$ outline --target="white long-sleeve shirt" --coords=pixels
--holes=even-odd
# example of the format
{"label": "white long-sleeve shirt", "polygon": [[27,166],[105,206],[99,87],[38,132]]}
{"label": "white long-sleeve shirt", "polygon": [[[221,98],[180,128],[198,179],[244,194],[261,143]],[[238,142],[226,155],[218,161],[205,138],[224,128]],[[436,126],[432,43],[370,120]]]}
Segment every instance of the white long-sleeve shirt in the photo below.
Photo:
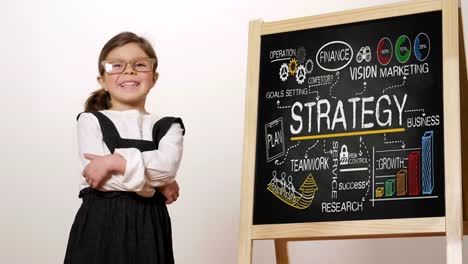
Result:
{"label": "white long-sleeve shirt", "polygon": [[[142,152],[136,148],[116,148],[113,154],[120,154],[126,161],[126,169],[124,174],[113,174],[104,184],[100,189],[103,191],[128,191],[135,192],[142,196],[151,197],[155,191],[154,187],[163,186],[168,184],[174,181],[182,157],[183,145],[183,130],[178,123],[174,123],[170,128],[166,134],[160,141],[157,150],[147,151]],[[80,165],[80,190],[89,186],[82,174],[83,170],[90,161],[84,157],[84,153],[88,153],[98,155],[106,155],[111,153],[103,140],[102,132],[97,118],[93,114],[84,112],[79,117],[77,125],[78,150]],[[137,110],[126,110],[122,111],[112,110],[101,110],[100,112],[107,116],[113,122],[119,133],[121,138],[144,140],[153,141],[153,126],[159,119],[155,114],[145,114],[141,113]]]}

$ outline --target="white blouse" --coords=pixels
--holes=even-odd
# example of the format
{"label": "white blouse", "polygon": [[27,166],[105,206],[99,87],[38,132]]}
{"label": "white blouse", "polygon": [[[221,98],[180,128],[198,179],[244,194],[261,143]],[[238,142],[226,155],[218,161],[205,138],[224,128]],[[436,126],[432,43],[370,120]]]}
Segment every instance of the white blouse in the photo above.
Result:
{"label": "white blouse", "polygon": [[[125,158],[126,162],[126,169],[124,174],[113,174],[104,184],[99,190],[104,191],[126,191],[135,192],[144,197],[151,197],[155,192],[155,187],[166,185],[174,181],[182,157],[183,147],[183,130],[179,123],[174,123],[170,128],[166,134],[160,141],[157,150],[141,152],[138,148],[116,148],[113,154],[119,154]],[[90,161],[84,157],[84,153],[88,153],[98,155],[106,155],[111,153],[103,140],[102,132],[97,118],[91,113],[84,112],[79,117],[77,126],[78,151],[80,163],[80,190],[89,186],[85,179],[81,173],[86,166]],[[140,113],[138,109],[121,111],[115,110],[103,110],[99,111],[111,119],[119,133],[121,138],[144,140],[153,141],[153,126],[159,119],[156,115]]]}

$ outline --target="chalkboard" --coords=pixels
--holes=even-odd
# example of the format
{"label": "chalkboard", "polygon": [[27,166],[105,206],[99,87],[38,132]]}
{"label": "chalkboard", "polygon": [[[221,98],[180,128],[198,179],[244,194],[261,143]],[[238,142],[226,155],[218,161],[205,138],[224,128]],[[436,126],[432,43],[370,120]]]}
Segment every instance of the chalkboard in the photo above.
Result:
{"label": "chalkboard", "polygon": [[268,224],[377,219],[428,217],[444,216],[444,169],[442,57],[442,11],[437,11],[348,24],[294,31],[261,36],[260,63],[253,212],[253,225]]}

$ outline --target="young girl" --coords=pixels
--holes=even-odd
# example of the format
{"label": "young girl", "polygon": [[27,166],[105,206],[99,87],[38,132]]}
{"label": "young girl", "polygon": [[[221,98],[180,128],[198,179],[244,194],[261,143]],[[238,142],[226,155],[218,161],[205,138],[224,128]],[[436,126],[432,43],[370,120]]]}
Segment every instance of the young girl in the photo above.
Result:
{"label": "young girl", "polygon": [[117,35],[108,41],[103,48],[99,57],[99,75],[97,79],[102,88],[94,92],[85,104],[85,112],[79,114],[77,127],[81,177],[79,196],[83,201],[71,229],[64,264],[101,264],[156,263],[161,264],[174,263],[172,244],[171,224],[166,205],[176,201],[179,195],[179,186],[174,179],[181,160],[183,145],[184,126],[180,118],[166,117],[161,119],[145,110],[146,97],[158,78],[156,54],[147,40],[129,32],[125,32]]}

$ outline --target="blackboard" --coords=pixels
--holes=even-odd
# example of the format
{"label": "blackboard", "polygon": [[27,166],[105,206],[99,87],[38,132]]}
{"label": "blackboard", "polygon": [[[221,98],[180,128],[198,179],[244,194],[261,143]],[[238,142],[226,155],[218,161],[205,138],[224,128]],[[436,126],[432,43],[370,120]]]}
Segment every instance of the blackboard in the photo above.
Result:
{"label": "blackboard", "polygon": [[437,11],[356,23],[309,29],[261,36],[260,63],[253,212],[253,225],[330,221],[427,217],[444,216],[444,170],[442,56],[442,12]]}

